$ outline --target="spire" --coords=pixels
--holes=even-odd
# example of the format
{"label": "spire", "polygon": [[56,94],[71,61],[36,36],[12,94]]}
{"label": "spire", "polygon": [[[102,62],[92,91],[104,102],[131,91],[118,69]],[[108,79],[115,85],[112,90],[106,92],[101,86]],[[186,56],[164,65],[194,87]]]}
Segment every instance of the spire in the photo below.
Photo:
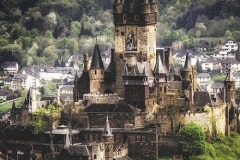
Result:
{"label": "spire", "polygon": [[104,69],[104,67],[103,63],[99,49],[99,47],[97,43],[96,42],[95,46],[92,59],[91,65],[90,69],[92,70],[99,69]]}
{"label": "spire", "polygon": [[78,83],[78,79],[79,79],[77,71],[75,73],[74,83],[75,87]]}
{"label": "spire", "polygon": [[108,119],[108,111],[107,113],[107,117],[105,127],[104,129],[103,136],[113,136],[111,130],[110,125]]}
{"label": "spire", "polygon": [[128,76],[129,74],[128,73],[128,69],[126,63],[125,64],[124,71],[123,72],[123,76]]}
{"label": "spire", "polygon": [[227,74],[226,79],[225,77],[225,81],[235,81],[233,77],[233,75],[231,71],[231,68],[229,68]]}
{"label": "spire", "polygon": [[89,62],[88,58],[88,54],[87,51],[84,55],[84,71],[87,71],[89,68]]}
{"label": "spire", "polygon": [[191,65],[189,57],[189,52],[187,51],[186,57],[185,61],[184,68],[190,68],[191,70]]}
{"label": "spire", "polygon": [[154,71],[155,74],[167,73],[166,72],[164,69],[164,68],[161,58],[159,54],[157,54],[156,63]]}

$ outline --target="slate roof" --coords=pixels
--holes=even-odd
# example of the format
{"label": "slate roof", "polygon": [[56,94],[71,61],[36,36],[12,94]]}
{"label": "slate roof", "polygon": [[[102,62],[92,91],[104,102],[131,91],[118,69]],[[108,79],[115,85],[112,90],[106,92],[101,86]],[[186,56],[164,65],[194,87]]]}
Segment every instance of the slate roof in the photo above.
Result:
{"label": "slate roof", "polygon": [[211,88],[217,88],[215,89],[219,88],[217,89],[223,88],[224,84],[223,83],[219,83],[215,82],[211,85]]}
{"label": "slate roof", "polygon": [[2,68],[6,68],[14,66],[14,67],[19,64],[16,62],[4,62],[2,66],[4,67]]}
{"label": "slate roof", "polygon": [[207,104],[211,105],[212,103],[211,98],[209,92],[203,91],[196,91],[195,90],[194,95],[193,97],[194,101],[193,105],[196,106],[205,106]]}
{"label": "slate roof", "polygon": [[0,90],[0,96],[13,96],[14,94],[15,93],[11,90]]}
{"label": "slate roof", "polygon": [[208,73],[198,73],[197,76],[197,78],[211,78],[211,75]]}
{"label": "slate roof", "polygon": [[198,48],[204,48],[210,44],[205,40],[200,40],[196,46]]}
{"label": "slate roof", "polygon": [[95,46],[92,59],[90,68],[91,70],[98,69],[103,69],[104,71],[104,67],[101,55],[100,53],[98,44],[95,44]]}
{"label": "slate roof", "polygon": [[123,74],[125,76],[143,76],[154,77],[153,74],[152,70],[151,69],[150,63],[148,62],[137,62],[137,64],[131,68],[129,68],[126,64],[125,67]]}
{"label": "slate roof", "polygon": [[235,59],[231,58],[227,58],[223,60],[222,59],[221,63],[226,64],[240,64],[240,62]]}
{"label": "slate roof", "polygon": [[201,63],[211,63],[216,64],[221,63],[221,59],[215,58],[207,58],[206,60]]}
{"label": "slate roof", "polygon": [[68,149],[67,149],[69,153],[70,154],[76,156],[87,156],[87,157],[91,156],[91,154],[87,146],[88,145],[77,144],[75,145],[70,145]]}

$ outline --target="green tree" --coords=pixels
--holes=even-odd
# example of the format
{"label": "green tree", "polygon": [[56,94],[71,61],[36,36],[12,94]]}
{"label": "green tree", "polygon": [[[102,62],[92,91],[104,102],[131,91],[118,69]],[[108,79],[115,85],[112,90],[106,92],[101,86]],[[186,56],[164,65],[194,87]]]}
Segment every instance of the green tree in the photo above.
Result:
{"label": "green tree", "polygon": [[206,144],[205,143],[205,135],[203,130],[202,127],[197,124],[193,122],[191,122],[187,124],[180,129],[180,134],[178,138],[178,141],[183,152],[186,157],[188,157],[192,155],[200,155],[205,153]]}
{"label": "green tree", "polygon": [[52,134],[54,123],[56,123],[60,116],[60,110],[59,108],[55,106],[50,104],[46,108],[44,107],[36,110],[33,114],[35,117],[34,125],[34,129],[33,133],[36,134],[42,133],[46,131],[49,131],[50,143],[50,147],[52,158],[50,159],[55,159],[55,157],[53,153],[54,149],[53,145],[53,141],[54,135]]}
{"label": "green tree", "polygon": [[196,64],[197,69],[197,73],[202,73],[202,67],[200,62],[198,58]]}

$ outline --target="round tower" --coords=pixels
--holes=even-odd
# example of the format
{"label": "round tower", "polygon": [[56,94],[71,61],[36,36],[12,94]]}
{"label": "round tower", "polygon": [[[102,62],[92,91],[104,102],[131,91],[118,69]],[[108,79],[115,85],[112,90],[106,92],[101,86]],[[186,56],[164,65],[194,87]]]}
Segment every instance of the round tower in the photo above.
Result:
{"label": "round tower", "polygon": [[189,53],[187,52],[186,58],[184,66],[181,70],[181,73],[180,74],[183,79],[183,80],[190,81],[191,81],[193,77],[192,76],[192,68],[189,57]]}
{"label": "round tower", "polygon": [[89,76],[90,80],[90,93],[96,93],[98,94],[102,92],[101,85],[104,81],[104,67],[101,56],[99,49],[98,44],[96,44],[94,50],[94,51],[90,68]]}

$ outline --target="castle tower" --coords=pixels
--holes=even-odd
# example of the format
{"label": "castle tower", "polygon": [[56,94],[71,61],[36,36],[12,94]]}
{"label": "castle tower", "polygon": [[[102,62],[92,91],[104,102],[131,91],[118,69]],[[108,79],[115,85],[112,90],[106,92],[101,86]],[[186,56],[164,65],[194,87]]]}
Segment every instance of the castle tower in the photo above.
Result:
{"label": "castle tower", "polygon": [[127,0],[123,3],[119,0],[115,0],[114,6],[114,13],[115,35],[115,46],[116,46],[115,50],[116,70],[116,92],[120,95],[124,95],[124,88],[122,84],[123,80],[121,75],[124,68],[124,61],[129,65],[134,66],[141,56],[143,61],[150,61],[152,70],[154,69],[156,61],[156,35],[157,13],[157,5],[155,0],[151,0],[149,3],[149,0]]}
{"label": "castle tower", "polygon": [[110,125],[108,119],[108,114],[107,116],[106,122],[105,126],[102,136],[105,146],[105,160],[113,160],[113,147],[114,139],[113,135],[111,131]]}
{"label": "castle tower", "polygon": [[231,69],[229,69],[226,77],[224,81],[225,95],[226,95],[225,98],[225,102],[228,104],[230,104],[232,99],[236,98],[235,97],[235,81],[232,74]]}
{"label": "castle tower", "polygon": [[159,100],[162,101],[163,101],[164,95],[164,85],[166,81],[166,75],[167,71],[165,65],[164,63],[163,65],[160,55],[160,53],[157,53],[156,63],[154,71],[154,75],[157,81],[158,85],[158,92],[157,90]]}
{"label": "castle tower", "polygon": [[101,93],[101,85],[104,81],[104,67],[103,63],[99,49],[99,47],[97,43],[95,46],[93,55],[91,64],[89,73],[90,83],[90,93]]}
{"label": "castle tower", "polygon": [[181,70],[181,73],[180,74],[183,79],[183,80],[187,81],[191,81],[193,77],[192,76],[192,68],[189,57],[189,53],[187,52],[184,66]]}

